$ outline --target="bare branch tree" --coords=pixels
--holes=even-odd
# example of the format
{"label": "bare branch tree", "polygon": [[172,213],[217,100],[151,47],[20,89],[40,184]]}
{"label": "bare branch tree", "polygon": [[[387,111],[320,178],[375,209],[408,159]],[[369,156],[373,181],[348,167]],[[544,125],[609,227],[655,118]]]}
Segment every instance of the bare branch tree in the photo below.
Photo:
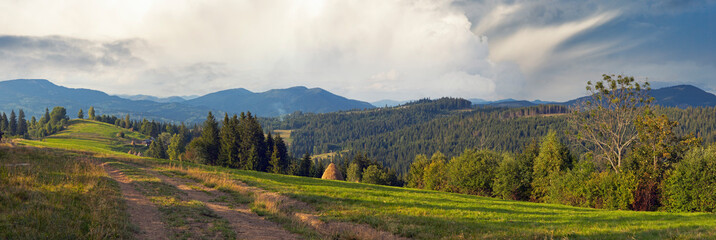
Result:
{"label": "bare branch tree", "polygon": [[606,160],[615,172],[619,173],[627,150],[637,139],[637,130],[635,124],[635,120],[649,109],[652,99],[648,94],[650,87],[649,82],[637,83],[632,76],[612,75],[603,74],[603,79],[594,83],[589,81],[586,88],[590,95],[586,100],[579,101],[570,109],[571,113],[568,119],[571,132],[570,136],[590,151],[594,151],[596,159]]}

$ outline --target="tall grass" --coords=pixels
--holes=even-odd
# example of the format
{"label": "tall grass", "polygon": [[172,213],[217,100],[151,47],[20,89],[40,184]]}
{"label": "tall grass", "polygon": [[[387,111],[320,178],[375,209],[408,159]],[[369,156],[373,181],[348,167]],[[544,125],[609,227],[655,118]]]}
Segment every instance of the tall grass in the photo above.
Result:
{"label": "tall grass", "polygon": [[133,230],[117,183],[110,179],[95,159],[50,149],[23,148],[11,148],[0,145],[0,239],[131,239]]}

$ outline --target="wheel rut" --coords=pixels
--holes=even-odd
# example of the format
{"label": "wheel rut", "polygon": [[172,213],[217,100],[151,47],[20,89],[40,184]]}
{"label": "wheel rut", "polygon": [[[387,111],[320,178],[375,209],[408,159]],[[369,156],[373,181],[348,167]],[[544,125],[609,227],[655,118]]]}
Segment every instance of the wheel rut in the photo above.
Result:
{"label": "wheel rut", "polygon": [[227,194],[218,190],[206,187],[189,180],[171,177],[158,173],[152,170],[143,169],[167,184],[174,186],[187,194],[187,198],[200,201],[215,213],[229,222],[236,233],[239,239],[263,239],[276,240],[301,239],[298,235],[289,232],[277,224],[269,221],[258,215],[252,212],[250,208],[245,204],[241,204],[230,206],[226,203],[213,201],[218,197],[227,196]]}
{"label": "wheel rut", "polygon": [[127,210],[130,216],[131,222],[140,230],[134,235],[137,239],[160,240],[167,239],[166,229],[163,222],[161,221],[160,214],[156,206],[148,199],[138,191],[135,188],[132,184],[132,180],[125,176],[120,170],[112,168],[106,164],[102,164],[102,166],[111,178],[118,182],[119,184],[122,195],[127,205]]}

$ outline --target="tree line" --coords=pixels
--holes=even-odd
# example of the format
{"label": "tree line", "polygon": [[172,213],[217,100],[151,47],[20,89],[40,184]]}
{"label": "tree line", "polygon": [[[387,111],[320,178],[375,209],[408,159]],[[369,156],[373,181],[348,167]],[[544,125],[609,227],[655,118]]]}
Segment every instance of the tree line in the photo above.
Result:
{"label": "tree line", "polygon": [[38,138],[53,134],[62,130],[65,128],[70,118],[66,114],[66,109],[63,107],[54,107],[51,112],[46,108],[44,115],[38,120],[35,116],[32,116],[30,120],[27,120],[23,109],[19,109],[17,116],[14,110],[12,110],[9,116],[5,113],[0,114],[0,134],[7,137]]}

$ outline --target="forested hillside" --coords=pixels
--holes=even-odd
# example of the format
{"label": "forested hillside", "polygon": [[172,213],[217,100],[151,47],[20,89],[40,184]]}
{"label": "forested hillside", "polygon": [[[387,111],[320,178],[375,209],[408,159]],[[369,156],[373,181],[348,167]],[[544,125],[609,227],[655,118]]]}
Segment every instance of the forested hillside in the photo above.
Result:
{"label": "forested hillside", "polygon": [[[469,105],[469,101],[461,99],[445,98],[436,100],[423,100],[391,108],[382,108],[365,111],[329,113],[325,114],[293,114],[284,118],[262,119],[263,125],[270,129],[293,129],[291,136],[293,140],[290,150],[295,157],[307,153],[316,154],[336,152],[333,158],[351,157],[357,153],[364,153],[403,174],[407,173],[410,164],[417,154],[432,154],[438,150],[449,157],[458,155],[466,149],[475,148],[509,152],[517,152],[526,144],[541,138],[551,130],[562,133],[568,129],[564,114],[568,111],[568,107],[556,105],[544,105],[521,108],[501,108]],[[703,107],[682,109],[670,107],[656,107],[655,112],[667,115],[671,119],[680,123],[676,129],[682,133],[692,133],[703,140],[706,144],[716,141],[716,107]],[[584,152],[579,146],[569,146],[574,154]]]}

